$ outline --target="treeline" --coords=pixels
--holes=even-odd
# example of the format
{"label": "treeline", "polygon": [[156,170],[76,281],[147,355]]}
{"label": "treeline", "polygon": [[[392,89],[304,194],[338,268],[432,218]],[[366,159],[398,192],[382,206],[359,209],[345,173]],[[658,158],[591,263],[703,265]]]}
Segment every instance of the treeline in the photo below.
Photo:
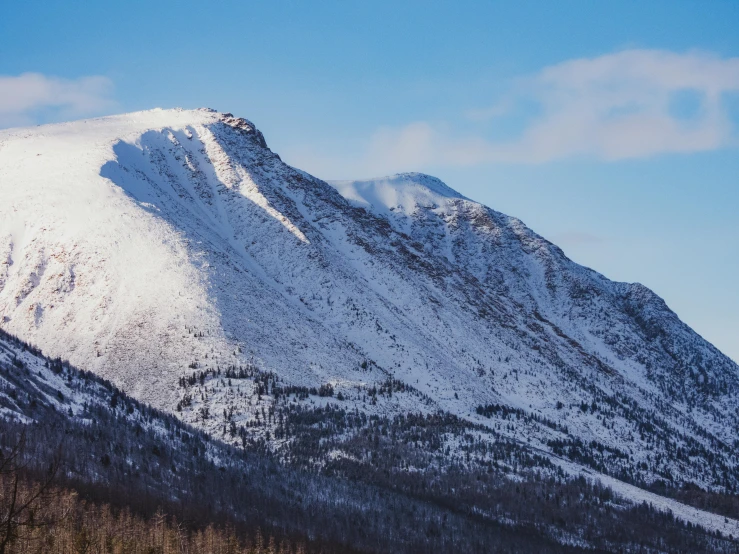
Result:
{"label": "treeline", "polygon": [[542,424],[556,431],[559,431],[565,434],[569,433],[567,427],[538,414],[527,412],[519,408],[497,404],[490,404],[486,405],[479,405],[476,409],[476,414],[491,418],[497,418],[503,420],[508,420],[513,418],[514,415],[517,420],[523,420],[529,422],[534,422]]}
{"label": "treeline", "polygon": [[[255,547],[258,529],[267,543],[314,552],[343,551],[417,553],[432,552],[576,552],[585,550],[690,553],[706,551],[737,553],[736,540],[687,524],[646,504],[636,506],[617,497],[606,487],[553,470],[546,458],[498,435],[495,442],[481,440],[482,427],[473,427],[451,414],[411,414],[390,418],[343,409],[340,401],[312,409],[298,407],[266,413],[267,421],[281,429],[292,446],[278,459],[259,442],[246,441],[241,448],[228,446],[174,418],[139,403],[99,379],[63,363],[55,378],[59,391],[51,387],[31,364],[0,363],[0,379],[16,396],[2,406],[34,422],[4,421],[0,427],[0,458],[5,459],[25,436],[24,452],[18,457],[29,487],[44,480],[56,466],[50,491],[75,491],[81,504],[68,510],[69,522],[45,526],[63,533],[93,526],[97,513],[128,514],[156,537],[157,529],[183,530],[194,541],[204,533],[220,533],[225,541],[235,537],[234,549]],[[93,552],[86,530],[78,552]],[[10,492],[2,492],[0,508],[9,506]],[[43,521],[42,512],[34,513],[35,522]],[[147,552],[164,552],[155,544]],[[262,385],[274,389],[272,379]],[[22,544],[20,533],[13,543]]]}
{"label": "treeline", "polygon": [[[52,552],[58,554],[201,554],[327,554],[350,552],[346,546],[329,544],[284,535],[263,534],[260,529],[250,532],[232,525],[218,526],[211,523],[203,527],[193,522],[182,521],[159,510],[148,518],[127,508],[88,500],[72,489],[44,485],[42,481],[24,475],[17,479],[13,473],[5,472],[0,477],[0,554],[44,554]],[[8,505],[14,495],[24,506],[24,510],[15,516],[15,521],[9,521]]]}
{"label": "treeline", "polygon": [[[609,489],[582,477],[573,478],[551,464],[548,458],[523,448],[515,442],[498,435],[493,443],[481,437],[484,429],[471,427],[463,420],[450,414],[410,414],[391,418],[365,415],[327,406],[310,410],[297,410],[288,417],[298,450],[297,460],[306,460],[340,450],[346,455],[336,456],[322,470],[324,474],[369,483],[469,515],[484,515],[495,521],[518,521],[521,531],[528,526],[531,534],[572,540],[576,537],[585,537],[592,548],[611,551],[629,547],[635,551],[691,552],[710,551],[739,552],[737,537],[712,534],[644,504],[635,506],[617,496]],[[347,441],[340,440],[347,427],[361,427],[360,431]],[[457,452],[452,455],[443,445],[448,441],[457,445]]]}
{"label": "treeline", "polygon": [[[59,454],[59,468],[54,485],[76,491],[84,500],[111,505],[149,519],[160,509],[171,517],[203,527],[211,523],[229,524],[251,538],[258,529],[274,537],[304,536],[310,545],[340,545],[336,551],[393,552],[404,553],[505,550],[515,552],[568,552],[544,533],[522,532],[516,525],[475,518],[368,483],[328,477],[282,464],[260,446],[238,449],[225,445],[167,415],[139,403],[94,377],[64,364],[60,375],[65,389],[55,391],[38,375],[33,366],[21,368],[0,362],[0,377],[16,391],[16,401],[5,406],[36,422],[4,421],[0,427],[0,449],[5,457],[25,434],[25,446],[21,462],[36,479],[41,479]],[[80,412],[73,412],[72,395],[79,401],[82,392],[89,395]],[[45,394],[58,399],[56,392],[63,393],[60,405],[48,401]],[[8,505],[6,499],[0,499],[0,507]]]}

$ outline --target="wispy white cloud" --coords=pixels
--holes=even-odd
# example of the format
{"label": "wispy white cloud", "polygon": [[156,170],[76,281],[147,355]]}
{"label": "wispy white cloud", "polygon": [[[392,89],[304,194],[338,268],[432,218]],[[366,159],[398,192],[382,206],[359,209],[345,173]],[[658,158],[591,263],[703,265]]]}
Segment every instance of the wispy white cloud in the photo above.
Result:
{"label": "wispy white cloud", "polygon": [[89,76],[76,79],[66,79],[35,73],[26,73],[16,76],[0,76],[0,127],[31,124],[36,122],[39,116],[43,114],[44,119],[64,119],[99,113],[109,109],[116,104],[112,100],[113,85],[111,80],[102,76]]}
{"label": "wispy white cloud", "polygon": [[436,165],[469,165],[494,162],[539,163],[575,156],[585,156],[606,161],[646,157],[668,153],[687,153],[713,150],[737,144],[736,124],[726,106],[726,95],[739,92],[739,58],[721,58],[706,52],[677,53],[658,50],[628,50],[594,58],[575,59],[544,68],[537,74],[516,79],[507,95],[491,106],[468,112],[466,117],[494,128],[501,117],[522,117],[516,111],[521,104],[535,107],[534,113],[527,114],[522,132],[505,140],[492,141],[481,135],[461,135],[426,122],[415,122],[402,127],[378,129],[370,139],[366,155],[358,164],[359,168],[371,167],[382,172]]}

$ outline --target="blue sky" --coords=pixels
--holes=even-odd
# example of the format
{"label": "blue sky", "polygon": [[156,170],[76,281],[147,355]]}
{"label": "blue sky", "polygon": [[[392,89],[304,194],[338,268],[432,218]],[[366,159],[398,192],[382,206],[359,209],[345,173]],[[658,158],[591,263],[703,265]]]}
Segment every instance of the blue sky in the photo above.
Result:
{"label": "blue sky", "polygon": [[4,5],[0,19],[0,128],[159,107],[211,107],[252,119],[284,160],[324,178],[360,178],[414,169],[437,175],[465,195],[518,218],[560,246],[571,258],[618,280],[642,282],[660,294],[680,317],[729,355],[739,361],[739,147],[739,1],[689,1],[349,2],[61,2],[27,0]]}

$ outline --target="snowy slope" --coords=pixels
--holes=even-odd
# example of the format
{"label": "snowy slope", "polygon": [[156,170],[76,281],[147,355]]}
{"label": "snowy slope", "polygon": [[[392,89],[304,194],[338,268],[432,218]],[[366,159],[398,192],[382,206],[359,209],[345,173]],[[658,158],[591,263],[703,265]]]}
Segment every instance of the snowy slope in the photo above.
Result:
{"label": "snowy slope", "polygon": [[[244,461],[218,441],[201,440],[191,427],[176,424],[171,418],[132,401],[115,388],[56,360],[50,360],[0,331],[0,421],[43,425],[51,419],[61,424],[56,433],[65,435],[65,444],[82,429],[89,442],[76,453],[64,459],[68,469],[82,479],[97,481],[106,479],[106,470],[99,464],[100,452],[108,452],[115,461],[123,450],[124,436],[130,441],[126,465],[134,470],[143,466],[160,466],[147,457],[153,443],[167,452],[164,463],[149,486],[170,492],[184,486],[175,477],[184,477],[193,472],[192,442],[198,443],[203,459],[220,466],[225,463],[240,473],[259,476],[243,488],[258,486],[277,502],[283,501],[277,489],[284,488],[285,474],[273,479],[281,484],[263,483],[264,469],[252,467],[260,460],[253,455]],[[739,536],[739,521],[680,503],[642,490],[612,478],[598,476],[598,480],[613,490],[618,498],[612,506],[621,510],[646,502],[660,511],[672,513],[678,521],[690,522],[712,532],[720,532],[724,537]],[[341,501],[339,511],[346,511],[347,502],[358,499],[334,481],[332,502]],[[317,489],[319,497],[325,497],[325,490],[311,485],[311,476],[303,474],[299,477],[303,492],[309,496]],[[100,439],[100,414],[106,414],[109,440]],[[50,432],[54,443],[44,445],[53,450],[59,437]],[[567,536],[561,536],[554,528],[552,535],[567,542]],[[567,472],[578,473],[582,468],[569,467]],[[179,470],[170,472],[178,459]],[[141,433],[145,429],[149,435],[142,439]]]}
{"label": "snowy slope", "polygon": [[[245,377],[233,385],[212,375],[187,387],[180,379],[205,370],[252,365],[277,375],[282,386],[317,388],[330,383],[346,407],[376,414],[446,411],[548,453],[620,477],[641,480],[687,481],[722,491],[739,485],[736,453],[739,416],[739,371],[736,365],[680,321],[657,295],[638,284],[616,283],[567,259],[561,250],[527,228],[523,223],[465,198],[432,176],[407,174],[368,181],[327,183],[284,164],[249,121],[207,110],[157,110],[0,133],[0,319],[2,327],[53,355],[100,374],[138,398],[168,411],[184,405],[182,417],[215,433],[224,422],[203,416],[204,407],[216,415],[228,407],[238,425],[248,425],[271,402],[272,391]],[[368,393],[392,378],[403,384],[403,392],[379,398]],[[513,420],[497,407],[512,407],[524,415]],[[312,406],[326,404],[326,396],[299,399]]]}

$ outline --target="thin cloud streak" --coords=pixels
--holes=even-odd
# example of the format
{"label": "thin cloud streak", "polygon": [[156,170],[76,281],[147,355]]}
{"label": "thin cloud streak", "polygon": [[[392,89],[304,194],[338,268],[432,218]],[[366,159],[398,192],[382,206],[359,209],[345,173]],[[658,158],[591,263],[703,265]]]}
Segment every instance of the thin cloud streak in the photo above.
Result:
{"label": "thin cloud streak", "polygon": [[[571,60],[545,68],[535,75],[517,79],[508,95],[492,106],[468,112],[466,118],[494,126],[500,117],[516,117],[515,107],[525,100],[537,107],[537,114],[519,135],[503,141],[491,141],[481,136],[458,136],[422,120],[399,128],[380,128],[372,135],[364,158],[357,163],[359,169],[372,168],[392,171],[416,168],[432,165],[466,166],[484,163],[543,163],[576,156],[581,156],[607,161],[641,158],[670,153],[689,153],[714,150],[737,145],[736,126],[726,106],[725,95],[739,92],[739,58],[723,59],[704,52],[676,53],[658,50],[629,50],[594,58]],[[688,95],[695,104],[691,113],[680,113],[680,95]]]}
{"label": "thin cloud streak", "polygon": [[113,82],[104,76],[88,76],[75,79],[66,79],[35,73],[26,73],[16,76],[0,76],[0,127],[7,127],[37,123],[38,116],[42,111],[47,119],[61,120],[101,113],[114,107],[116,103],[112,100]]}

